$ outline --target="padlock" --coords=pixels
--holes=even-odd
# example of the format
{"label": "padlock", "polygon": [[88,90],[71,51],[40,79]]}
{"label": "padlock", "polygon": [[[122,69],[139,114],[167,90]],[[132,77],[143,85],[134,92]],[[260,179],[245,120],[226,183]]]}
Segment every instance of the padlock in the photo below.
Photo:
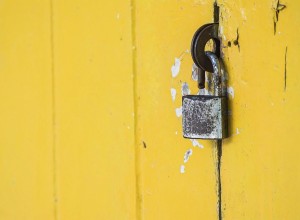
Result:
{"label": "padlock", "polygon": [[210,52],[206,52],[206,56],[208,56],[212,64],[214,72],[212,74],[212,89],[210,89],[211,93],[210,95],[186,95],[182,97],[182,113],[183,135],[184,138],[197,139],[223,139],[228,137],[228,120],[226,82],[226,74],[222,63],[214,53]]}

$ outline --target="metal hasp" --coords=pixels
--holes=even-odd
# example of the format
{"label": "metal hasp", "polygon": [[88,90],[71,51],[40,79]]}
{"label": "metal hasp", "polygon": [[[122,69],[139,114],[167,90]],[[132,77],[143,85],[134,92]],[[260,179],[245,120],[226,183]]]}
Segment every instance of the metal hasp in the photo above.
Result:
{"label": "metal hasp", "polygon": [[192,58],[194,62],[198,68],[198,88],[202,90],[205,86],[205,71],[213,72],[213,68],[210,61],[209,60],[205,53],[205,46],[207,42],[211,39],[214,41],[215,45],[215,53],[219,58],[220,56],[220,41],[218,38],[218,23],[209,23],[211,24],[206,24],[200,27],[195,33],[192,40],[191,47],[191,52]]}
{"label": "metal hasp", "polygon": [[182,97],[182,112],[183,134],[184,138],[199,139],[223,139],[228,137],[228,120],[227,105],[226,84],[226,80],[225,71],[222,63],[214,53],[210,52],[204,52],[213,68],[212,81],[213,86],[211,95],[188,95]]}
{"label": "metal hasp", "polygon": [[192,40],[191,47],[191,52],[192,58],[197,67],[205,71],[212,72],[214,71],[211,63],[208,57],[206,56],[205,51],[205,46],[208,41],[212,39],[214,41],[215,45],[215,50],[214,52],[217,57],[220,57],[220,41],[218,37],[218,23],[209,23],[211,24],[206,24],[200,27],[195,33]]}

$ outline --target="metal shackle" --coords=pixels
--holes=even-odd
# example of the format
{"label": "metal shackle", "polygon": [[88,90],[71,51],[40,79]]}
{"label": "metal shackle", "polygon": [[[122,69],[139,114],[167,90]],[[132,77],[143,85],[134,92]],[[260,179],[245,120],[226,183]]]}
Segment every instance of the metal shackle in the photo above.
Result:
{"label": "metal shackle", "polygon": [[217,96],[226,96],[226,74],[223,63],[222,63],[221,59],[218,58],[217,55],[212,52],[208,51],[204,52],[211,62],[213,69],[212,78],[213,86],[212,95]]}

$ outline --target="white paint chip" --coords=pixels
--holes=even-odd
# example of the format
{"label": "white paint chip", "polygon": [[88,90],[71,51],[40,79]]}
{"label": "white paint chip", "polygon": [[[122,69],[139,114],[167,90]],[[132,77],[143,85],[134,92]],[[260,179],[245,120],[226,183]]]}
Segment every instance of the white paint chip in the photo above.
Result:
{"label": "white paint chip", "polygon": [[178,75],[180,70],[181,60],[179,58],[175,58],[175,61],[172,67],[171,66],[172,77],[174,78]]}
{"label": "white paint chip", "polygon": [[190,139],[190,141],[191,141],[193,146],[196,147],[196,146],[200,148],[204,148],[202,144],[200,144],[197,140],[193,139]]}
{"label": "white paint chip", "polygon": [[182,106],[180,107],[175,109],[176,115],[177,117],[181,117],[182,115]]}
{"label": "white paint chip", "polygon": [[192,149],[190,149],[185,153],[184,158],[184,163],[187,163],[189,159],[192,154]]}
{"label": "white paint chip", "polygon": [[183,83],[182,84],[182,89],[181,87],[182,95],[182,96],[189,95],[191,91],[190,90],[188,85],[189,84],[185,82]]}
{"label": "white paint chip", "polygon": [[204,89],[200,89],[197,94],[198,95],[209,95],[209,91],[205,88]]}
{"label": "white paint chip", "polygon": [[232,98],[234,98],[234,91],[233,87],[228,87],[227,90],[228,95]]}
{"label": "white paint chip", "polygon": [[183,173],[181,174],[185,173],[185,167],[186,166],[182,165],[180,167],[180,173]]}
{"label": "white paint chip", "polygon": [[198,81],[198,66],[197,68],[196,64],[193,63],[192,68],[192,78],[194,81]]}
{"label": "white paint chip", "polygon": [[175,101],[176,95],[176,89],[172,88],[171,89],[171,96],[173,101]]}
{"label": "white paint chip", "polygon": [[236,128],[236,134],[239,135],[240,133],[239,128]]}

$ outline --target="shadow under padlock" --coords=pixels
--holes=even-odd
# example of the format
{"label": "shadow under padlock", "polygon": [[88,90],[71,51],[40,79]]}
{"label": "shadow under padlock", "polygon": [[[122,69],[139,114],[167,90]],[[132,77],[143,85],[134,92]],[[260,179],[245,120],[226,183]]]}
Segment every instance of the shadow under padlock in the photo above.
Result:
{"label": "shadow under padlock", "polygon": [[[198,29],[193,38],[191,50],[193,59],[200,71],[198,75],[198,85],[199,89],[203,89],[205,86],[205,71],[211,72],[211,82],[208,87],[209,95],[187,95],[182,97],[182,113],[183,137],[194,139],[205,139],[218,140],[228,137],[228,111],[227,88],[226,84],[227,80],[227,75],[222,62],[219,57],[220,53],[220,42],[217,36],[218,24],[214,23],[214,24],[205,25]],[[209,51],[204,51],[206,42],[211,39],[214,39],[216,47],[216,51],[214,53]]]}

